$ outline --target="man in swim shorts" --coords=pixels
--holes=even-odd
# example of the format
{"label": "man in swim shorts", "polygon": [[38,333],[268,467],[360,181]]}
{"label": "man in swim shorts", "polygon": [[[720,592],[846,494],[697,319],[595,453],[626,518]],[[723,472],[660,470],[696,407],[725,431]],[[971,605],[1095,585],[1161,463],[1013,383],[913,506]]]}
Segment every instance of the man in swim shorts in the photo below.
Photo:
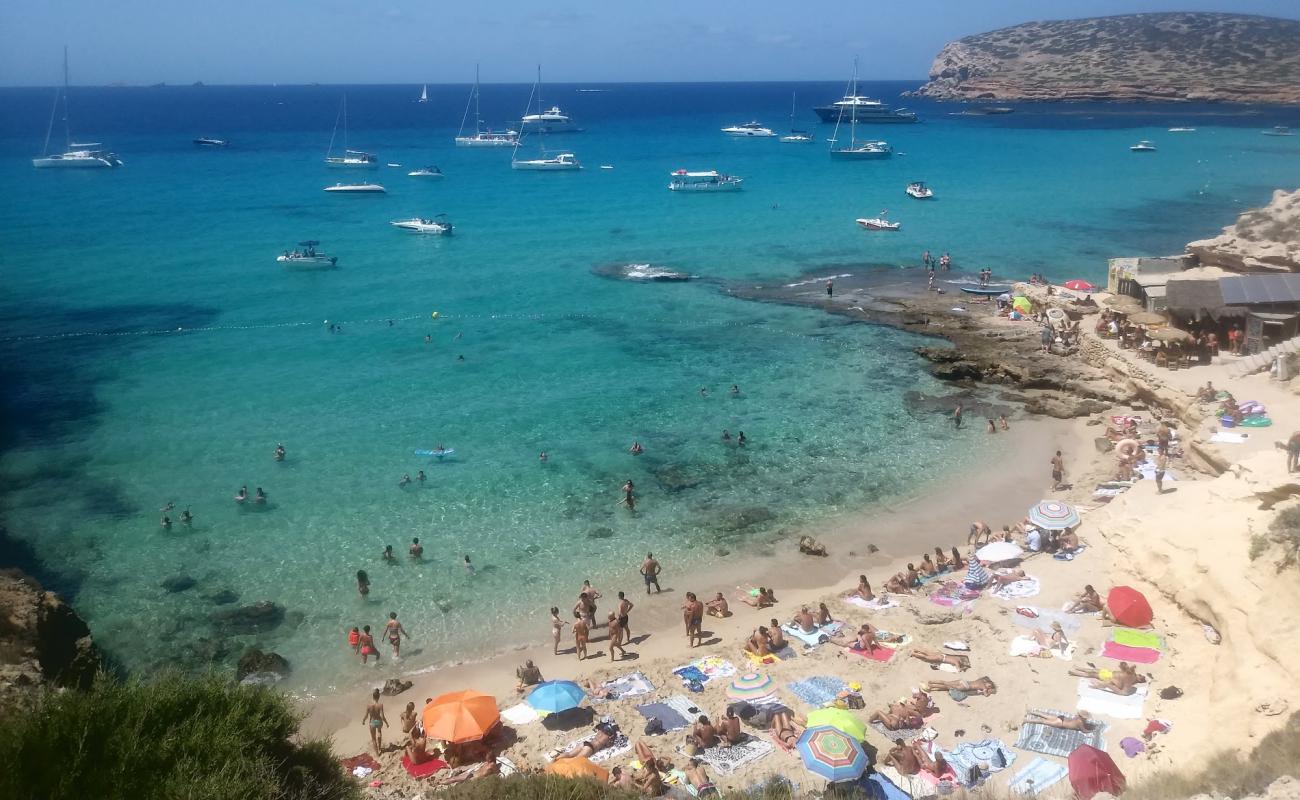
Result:
{"label": "man in swim shorts", "polygon": [[658,579],[661,569],[661,565],[654,559],[653,554],[648,552],[646,558],[643,562],[640,568],[640,572],[644,578],[647,594],[650,594],[650,588],[653,584],[656,593],[660,592],[660,588]]}

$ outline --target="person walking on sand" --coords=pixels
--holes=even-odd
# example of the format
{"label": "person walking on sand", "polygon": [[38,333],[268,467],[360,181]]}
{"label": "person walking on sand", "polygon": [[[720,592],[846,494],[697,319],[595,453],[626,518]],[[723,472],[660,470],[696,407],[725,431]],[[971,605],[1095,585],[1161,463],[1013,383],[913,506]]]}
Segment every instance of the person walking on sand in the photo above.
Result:
{"label": "person walking on sand", "polygon": [[1292,434],[1285,444],[1285,448],[1287,453],[1287,472],[1291,473],[1300,467],[1300,431]]}
{"label": "person walking on sand", "polygon": [[952,413],[952,417],[954,428],[959,430],[962,424],[963,408],[962,404],[959,401],[956,405]]}
{"label": "person walking on sand", "polygon": [[701,633],[704,608],[694,592],[686,592],[686,601],[682,606],[684,623],[689,647],[698,647],[701,643],[702,637]]}
{"label": "person walking on sand", "polygon": [[587,625],[583,620],[580,613],[576,611],[574,613],[575,620],[572,624],[575,642],[575,652],[580,661],[587,659],[587,646],[589,633],[589,629]]}
{"label": "person walking on sand", "polygon": [[385,714],[383,705],[380,701],[381,694],[380,689],[374,689],[372,693],[372,702],[367,706],[362,722],[369,727],[371,743],[376,756],[380,755],[383,747],[383,736],[382,729],[388,725]]}
{"label": "person walking on sand", "polygon": [[392,655],[395,660],[400,657],[400,648],[401,638],[404,636],[409,639],[409,635],[405,630],[401,623],[397,620],[397,613],[395,611],[389,613],[389,620],[386,622],[384,634],[388,640],[392,648]]}
{"label": "person walking on sand", "polygon": [[558,606],[550,608],[551,616],[551,623],[554,643],[553,654],[558,655],[559,644],[561,639],[562,631],[563,626],[567,624],[564,620],[560,618]]}
{"label": "person walking on sand", "polygon": [[1051,461],[1051,476],[1053,481],[1052,490],[1054,491],[1062,489],[1064,476],[1062,451],[1057,450]]}
{"label": "person walking on sand", "polygon": [[607,619],[608,641],[609,652],[611,661],[616,660],[614,656],[614,651],[618,650],[620,655],[618,661],[627,655],[621,644],[623,633],[616,613],[610,612]]}
{"label": "person walking on sand", "polygon": [[642,574],[648,596],[650,593],[650,588],[653,584],[656,594],[661,591],[658,579],[661,570],[661,566],[658,561],[654,558],[652,553],[648,552],[646,558],[643,562],[640,568],[640,573]]}
{"label": "person walking on sand", "polygon": [[634,607],[634,604],[626,598],[623,590],[617,593],[618,600],[617,615],[617,619],[623,638],[623,643],[631,640],[629,616],[630,612]]}

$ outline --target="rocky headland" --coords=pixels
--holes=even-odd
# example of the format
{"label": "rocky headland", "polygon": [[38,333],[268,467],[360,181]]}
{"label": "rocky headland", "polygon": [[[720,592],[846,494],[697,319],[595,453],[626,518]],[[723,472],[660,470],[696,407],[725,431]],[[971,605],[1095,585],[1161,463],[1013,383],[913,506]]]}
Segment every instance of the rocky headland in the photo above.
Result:
{"label": "rocky headland", "polygon": [[1276,190],[1267,206],[1242,213],[1233,225],[1225,227],[1220,235],[1187,244],[1187,251],[1201,266],[1213,266],[1237,272],[1254,272],[1269,271],[1292,272],[1300,271],[1300,191]]}
{"label": "rocky headland", "polygon": [[73,609],[54,593],[44,590],[35,580],[18,570],[0,570],[0,717],[30,708],[42,690],[49,688],[86,688],[103,665],[101,655],[92,639],[87,625]]}
{"label": "rocky headland", "polygon": [[1074,20],[1031,22],[963,38],[945,46],[932,63],[928,82],[913,94],[941,100],[1215,102],[1273,104],[1300,104],[1300,21],[1251,15],[1176,12],[1126,15]]}

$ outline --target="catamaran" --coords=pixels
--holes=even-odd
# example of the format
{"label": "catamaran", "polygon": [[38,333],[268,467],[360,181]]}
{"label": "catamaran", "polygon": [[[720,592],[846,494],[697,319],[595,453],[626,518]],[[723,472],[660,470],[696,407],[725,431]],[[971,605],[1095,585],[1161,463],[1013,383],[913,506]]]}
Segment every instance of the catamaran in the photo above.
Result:
{"label": "catamaran", "polygon": [[[484,128],[480,112],[479,68],[476,64],[476,78],[462,120],[459,132],[455,138],[455,145],[465,147],[514,147],[517,143],[519,133],[512,130],[496,132]],[[472,135],[465,135],[465,126],[471,104],[474,109],[476,122],[475,131]]]}
{"label": "catamaran", "polygon": [[[64,84],[61,92],[56,93],[43,150],[42,156],[33,159],[33,166],[38,169],[53,168],[113,168],[122,164],[115,154],[103,150],[101,143],[76,143],[71,140],[68,105],[68,67],[67,50],[65,46],[64,57]],[[63,103],[66,151],[61,154],[49,154],[49,143],[61,99]]]}
{"label": "catamaran", "polygon": [[786,143],[810,143],[814,141],[814,137],[805,131],[794,128],[797,97],[797,93],[792,93],[792,104],[790,118],[790,133],[780,137],[779,141]]}
{"label": "catamaran", "polygon": [[[363,168],[370,169],[377,168],[378,164],[377,158],[372,154],[362,151],[347,149],[348,143],[348,127],[346,94],[342,99],[325,161],[326,165],[333,168]],[[337,135],[340,119],[342,120],[344,135],[343,141],[344,149],[342,156],[333,156],[333,146]]]}
{"label": "catamaran", "polygon": [[[833,159],[846,160],[884,159],[892,156],[892,150],[889,144],[883,141],[873,141],[857,142],[856,137],[856,127],[859,117],[855,111],[847,111],[850,128],[850,143],[846,146],[838,146],[838,133],[846,111],[841,105],[840,116],[837,120],[831,143],[830,155]],[[858,68],[858,62],[855,57],[853,74],[850,84],[848,97],[856,97]]]}
{"label": "catamaran", "polygon": [[[538,137],[540,153],[540,158],[522,160],[518,158],[519,145],[523,143],[523,136],[516,142],[511,164],[513,170],[550,171],[581,170],[581,164],[574,153],[561,153],[548,158],[544,145],[545,127],[538,127],[532,131]],[[540,106],[541,69],[538,65],[537,80],[530,95],[525,111],[525,119],[535,96]],[[525,129],[525,136],[530,130]]]}

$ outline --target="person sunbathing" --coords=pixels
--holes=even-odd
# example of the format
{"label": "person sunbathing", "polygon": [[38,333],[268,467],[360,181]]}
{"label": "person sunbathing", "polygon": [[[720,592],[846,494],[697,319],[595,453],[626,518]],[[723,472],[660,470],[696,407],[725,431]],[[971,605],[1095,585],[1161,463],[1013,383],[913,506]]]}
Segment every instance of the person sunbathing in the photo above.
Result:
{"label": "person sunbathing", "polygon": [[914,689],[911,697],[905,704],[914,712],[924,717],[926,717],[938,712],[938,708],[929,694],[919,689]]}
{"label": "person sunbathing", "polygon": [[1034,723],[1050,727],[1087,733],[1096,729],[1098,724],[1087,711],[1079,711],[1077,716],[1072,717],[1033,710],[1029,710],[1024,718],[1023,723]]}
{"label": "person sunbathing", "polygon": [[1109,670],[1101,669],[1095,670],[1095,675],[1083,674],[1092,670],[1071,670],[1070,674],[1076,674],[1080,677],[1094,677],[1092,687],[1104,691],[1123,696],[1129,696],[1135,693],[1138,684],[1146,682],[1146,678],[1137,672],[1136,667],[1125,662],[1120,662],[1118,670],[1113,672]]}
{"label": "person sunbathing", "polygon": [[819,627],[831,624],[835,621],[826,603],[822,602],[819,605],[816,622]]}
{"label": "person sunbathing", "polygon": [[767,639],[769,651],[773,653],[783,650],[789,646],[788,640],[786,639],[777,619],[774,618],[770,620],[770,628],[767,629]]}
{"label": "person sunbathing", "polygon": [[932,680],[925,683],[923,687],[927,692],[940,691],[958,691],[970,695],[990,696],[997,693],[997,687],[990,677],[985,676],[972,681],[958,680],[952,681]]}
{"label": "person sunbathing", "polygon": [[912,590],[906,576],[902,573],[898,573],[887,580],[885,587],[887,592],[898,594],[911,594]]}
{"label": "person sunbathing", "polygon": [[1060,552],[1073,553],[1079,550],[1080,546],[1080,542],[1076,533],[1071,529],[1067,529],[1059,535],[1058,546]]}
{"label": "person sunbathing", "polygon": [[921,765],[913,748],[905,744],[904,740],[900,738],[895,740],[895,746],[885,755],[884,763],[897,769],[904,776],[916,775],[921,769]]}
{"label": "person sunbathing", "polygon": [[765,608],[777,603],[774,595],[774,591],[760,586],[756,594],[752,596],[747,592],[741,595],[739,599],[744,603],[755,608]]}
{"label": "person sunbathing", "polygon": [[706,613],[712,616],[720,618],[725,618],[731,615],[727,601],[721,592],[717,592],[715,599],[705,602]]}
{"label": "person sunbathing", "polygon": [[928,553],[923,555],[921,562],[917,569],[921,576],[926,577],[932,577],[938,575],[939,569],[931,557]]}
{"label": "person sunbathing", "polygon": [[687,742],[694,744],[700,751],[717,746],[719,736],[716,729],[709,720],[707,716],[701,715],[693,727],[692,732],[687,738]]}
{"label": "person sunbathing", "polygon": [[806,634],[813,634],[817,629],[815,617],[807,605],[801,607],[800,611],[792,618],[791,625]]}
{"label": "person sunbathing", "polygon": [[771,730],[776,739],[789,749],[793,749],[804,731],[804,725],[796,721],[792,714],[786,710],[773,714],[771,721]]}
{"label": "person sunbathing", "polygon": [[534,686],[542,682],[543,678],[540,669],[536,666],[532,660],[527,660],[526,663],[517,669],[516,674],[519,682],[516,688],[516,692],[523,692],[529,687]]}
{"label": "person sunbathing", "polygon": [[812,537],[805,535],[800,538],[798,546],[801,553],[809,555],[825,557],[828,553],[825,546]]}
{"label": "person sunbathing", "polygon": [[1085,586],[1083,592],[1077,596],[1075,600],[1064,609],[1069,613],[1094,613],[1102,611],[1104,605],[1099,595],[1091,584]]}
{"label": "person sunbathing", "polygon": [[937,569],[941,571],[951,568],[952,564],[950,560],[945,554],[942,548],[936,546],[934,549],[935,556],[934,563]]}
{"label": "person sunbathing", "polygon": [[872,591],[870,583],[865,575],[859,575],[859,583],[857,587],[846,594],[847,598],[856,596],[866,601],[875,601],[876,597]]}
{"label": "person sunbathing", "polygon": [[1002,570],[993,574],[993,581],[1000,587],[1023,580],[1028,576],[1023,569],[1008,569]]}
{"label": "person sunbathing", "polygon": [[826,638],[829,643],[858,652],[873,652],[879,645],[875,637],[875,629],[868,624],[863,624],[858,631],[856,637],[851,639],[843,636]]}
{"label": "person sunbathing", "polygon": [[1035,631],[1033,637],[1036,643],[1045,650],[1052,650],[1064,653],[1068,650],[1070,643],[1060,622],[1054,620],[1051,624],[1052,632],[1049,634],[1041,630]]}
{"label": "person sunbathing", "polygon": [[888,730],[893,731],[904,729],[916,729],[924,726],[924,719],[913,710],[903,704],[897,704],[896,711],[894,706],[889,709],[874,711],[867,720],[871,723],[879,723]]}
{"label": "person sunbathing", "polygon": [[936,749],[933,759],[919,743],[915,741],[910,745],[922,768],[937,777],[942,776],[946,773],[952,771],[952,769],[940,751]]}
{"label": "person sunbathing", "polygon": [[698,759],[693,758],[688,761],[687,767],[683,770],[689,786],[695,789],[695,796],[702,798],[718,797],[719,793],[716,787],[709,777],[705,769]]}
{"label": "person sunbathing", "polygon": [[642,769],[635,775],[633,781],[640,790],[643,797],[660,797],[666,790],[658,767],[658,763],[654,758],[649,759],[642,759]]}
{"label": "person sunbathing", "polygon": [[963,672],[971,668],[969,657],[962,655],[945,653],[924,648],[913,648],[909,653],[909,657],[915,658],[936,666],[947,664],[952,666]]}
{"label": "person sunbathing", "polygon": [[617,737],[604,726],[596,726],[594,736],[555,756],[554,760],[558,760],[568,758],[585,757],[589,758],[596,753],[612,745]]}
{"label": "person sunbathing", "polygon": [[744,649],[748,652],[760,657],[766,656],[770,654],[769,631],[765,626],[761,626],[747,639]]}

